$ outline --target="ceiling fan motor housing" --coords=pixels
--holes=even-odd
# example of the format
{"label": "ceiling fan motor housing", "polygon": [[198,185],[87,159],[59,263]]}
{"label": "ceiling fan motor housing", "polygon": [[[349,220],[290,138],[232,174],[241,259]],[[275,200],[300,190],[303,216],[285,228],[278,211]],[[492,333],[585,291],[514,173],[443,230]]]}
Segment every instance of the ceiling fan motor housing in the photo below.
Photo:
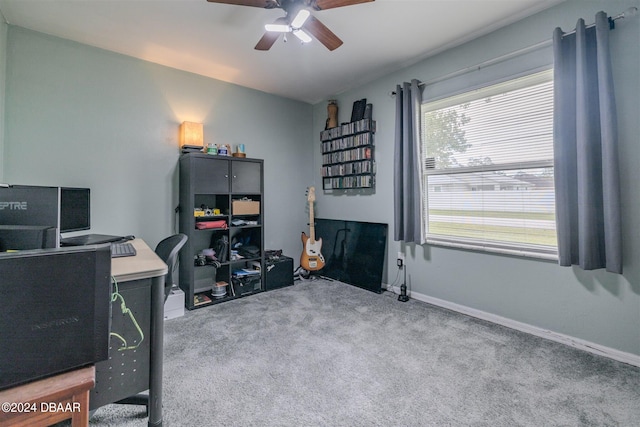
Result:
{"label": "ceiling fan motor housing", "polygon": [[299,9],[304,8],[309,8],[315,10],[322,10],[317,4],[316,0],[270,0],[266,8],[270,9],[273,8],[280,8],[286,11],[288,14],[291,13],[295,14]]}

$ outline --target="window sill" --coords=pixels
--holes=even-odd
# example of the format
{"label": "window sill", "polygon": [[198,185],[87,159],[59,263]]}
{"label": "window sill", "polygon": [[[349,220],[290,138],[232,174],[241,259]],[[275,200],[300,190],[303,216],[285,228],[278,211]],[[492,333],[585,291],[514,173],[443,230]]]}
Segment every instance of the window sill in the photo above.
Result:
{"label": "window sill", "polygon": [[533,248],[513,248],[498,246],[489,246],[485,244],[479,244],[469,241],[455,241],[427,238],[426,240],[426,244],[436,246],[472,251],[476,252],[514,256],[541,260],[558,262],[558,257],[557,250],[545,250]]}

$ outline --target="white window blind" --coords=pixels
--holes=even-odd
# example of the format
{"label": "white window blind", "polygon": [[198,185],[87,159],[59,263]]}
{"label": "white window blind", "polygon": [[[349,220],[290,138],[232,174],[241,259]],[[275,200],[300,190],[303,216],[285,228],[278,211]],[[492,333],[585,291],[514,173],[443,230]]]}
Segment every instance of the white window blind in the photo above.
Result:
{"label": "white window blind", "polygon": [[460,247],[550,258],[556,258],[555,201],[553,178],[553,92],[552,71],[548,70],[422,105],[424,172],[424,208],[428,242]]}

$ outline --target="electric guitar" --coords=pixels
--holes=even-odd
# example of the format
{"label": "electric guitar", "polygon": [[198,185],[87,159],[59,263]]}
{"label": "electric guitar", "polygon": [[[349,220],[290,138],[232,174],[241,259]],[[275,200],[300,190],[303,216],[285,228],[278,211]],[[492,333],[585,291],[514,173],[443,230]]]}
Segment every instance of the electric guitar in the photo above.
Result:
{"label": "electric guitar", "polygon": [[315,240],[314,210],[313,205],[315,199],[315,188],[311,186],[308,190],[309,213],[310,217],[309,223],[310,229],[310,234],[308,237],[303,231],[301,236],[303,245],[303,249],[300,260],[300,264],[302,268],[308,271],[314,271],[322,269],[326,263],[323,256],[321,253],[322,239]]}

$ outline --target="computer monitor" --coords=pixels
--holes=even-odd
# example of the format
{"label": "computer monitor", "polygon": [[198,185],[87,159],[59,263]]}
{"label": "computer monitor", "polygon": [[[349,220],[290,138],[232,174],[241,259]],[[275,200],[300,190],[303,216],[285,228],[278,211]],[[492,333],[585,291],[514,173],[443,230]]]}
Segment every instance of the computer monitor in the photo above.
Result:
{"label": "computer monitor", "polygon": [[12,185],[7,187],[0,187],[0,225],[16,225],[48,227],[52,227],[59,228],[59,188],[55,187]]}
{"label": "computer monitor", "polygon": [[75,231],[90,230],[90,189],[86,188],[76,188],[62,187],[60,190],[60,232],[62,233]]}

